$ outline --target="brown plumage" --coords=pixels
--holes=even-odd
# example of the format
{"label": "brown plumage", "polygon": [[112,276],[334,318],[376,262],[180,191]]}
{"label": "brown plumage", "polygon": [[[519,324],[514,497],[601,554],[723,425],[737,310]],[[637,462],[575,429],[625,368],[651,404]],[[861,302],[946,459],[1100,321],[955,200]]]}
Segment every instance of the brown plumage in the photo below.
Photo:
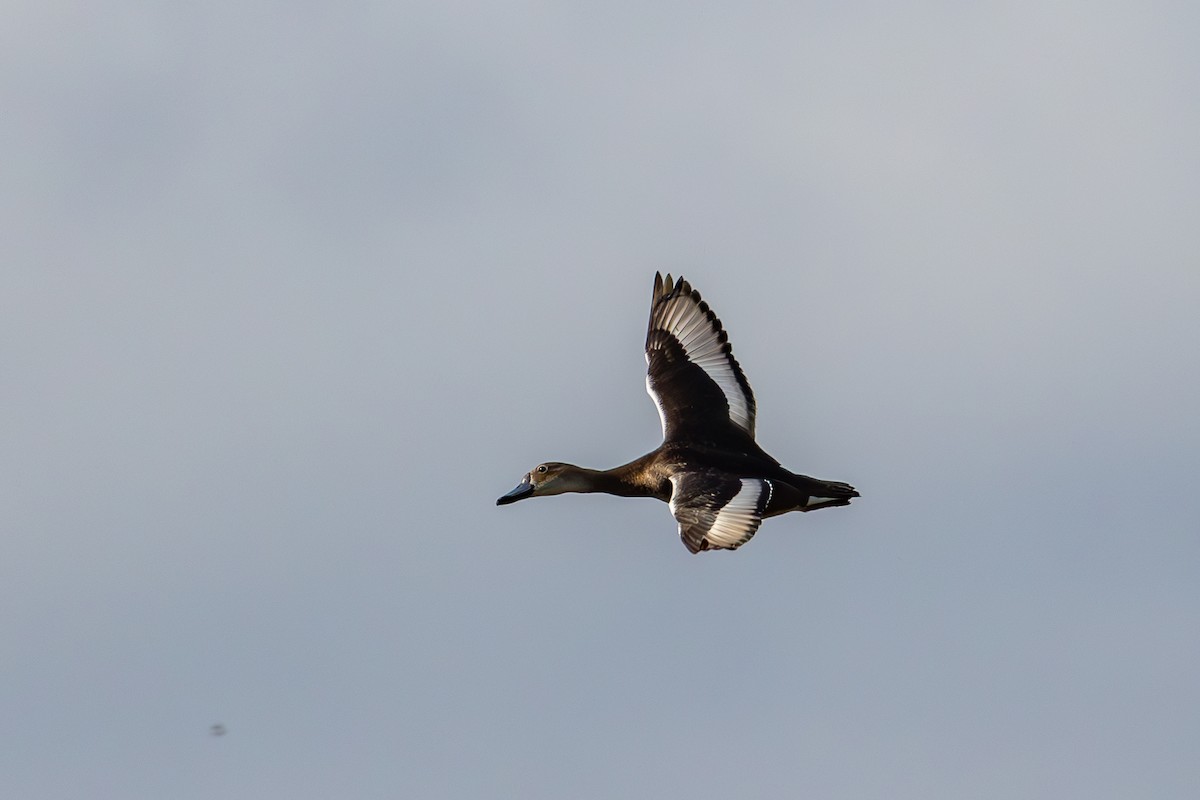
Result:
{"label": "brown plumage", "polygon": [[547,462],[532,469],[517,487],[496,501],[499,506],[530,497],[575,492],[601,492],[621,496],[653,497],[668,502],[677,521],[682,542],[692,553],[713,549],[737,549],[754,535],[764,518],[790,512],[847,505],[860,494],[848,483],[820,480],[788,471],[758,446],[754,438],[756,403],[750,386],[733,354],[727,335],[713,311],[687,281],[656,274],[646,341],[647,389],[658,408],[665,436],[657,449],[627,464],[608,470],[593,470],[559,462]]}

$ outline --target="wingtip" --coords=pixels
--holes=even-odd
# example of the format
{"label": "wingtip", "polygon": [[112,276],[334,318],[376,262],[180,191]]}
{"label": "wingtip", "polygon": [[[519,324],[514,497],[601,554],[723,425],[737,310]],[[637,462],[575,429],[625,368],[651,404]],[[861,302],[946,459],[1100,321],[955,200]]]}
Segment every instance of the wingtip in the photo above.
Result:
{"label": "wingtip", "polygon": [[664,276],[660,271],[656,271],[653,295],[652,304],[657,304],[662,298],[670,296],[677,288],[679,281],[674,280],[670,272]]}
{"label": "wingtip", "polygon": [[698,302],[700,299],[699,295],[693,288],[683,275],[681,274],[673,279],[671,274],[668,273],[665,279],[663,290],[663,296],[679,296],[686,295],[693,296]]}
{"label": "wingtip", "polygon": [[672,295],[687,294],[695,294],[691,286],[682,275],[675,277],[670,273],[664,274],[656,270],[654,289],[655,300]]}

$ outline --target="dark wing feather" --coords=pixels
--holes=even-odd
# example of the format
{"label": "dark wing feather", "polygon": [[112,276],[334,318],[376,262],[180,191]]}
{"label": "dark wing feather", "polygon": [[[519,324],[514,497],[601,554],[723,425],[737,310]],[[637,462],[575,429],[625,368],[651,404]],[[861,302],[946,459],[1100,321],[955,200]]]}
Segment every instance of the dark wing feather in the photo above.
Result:
{"label": "dark wing feather", "polygon": [[732,426],[753,439],[756,407],[754,395],[738,363],[732,355],[728,337],[717,317],[694,289],[682,278],[673,282],[669,274],[665,280],[657,273],[646,343],[647,389],[659,411],[666,441],[685,438],[704,439],[720,436],[721,431]]}

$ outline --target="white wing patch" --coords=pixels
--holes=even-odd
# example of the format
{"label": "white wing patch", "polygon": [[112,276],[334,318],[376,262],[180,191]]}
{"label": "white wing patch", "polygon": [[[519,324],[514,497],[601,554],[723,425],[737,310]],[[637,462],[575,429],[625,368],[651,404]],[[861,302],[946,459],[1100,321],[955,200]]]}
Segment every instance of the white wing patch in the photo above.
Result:
{"label": "white wing patch", "polygon": [[732,549],[738,547],[754,535],[761,523],[761,518],[756,512],[762,493],[766,491],[767,495],[762,505],[766,506],[772,490],[770,482],[766,481],[743,479],[741,491],[721,509],[717,512],[716,519],[705,538],[713,547]]}
{"label": "white wing patch", "polygon": [[753,537],[761,524],[763,511],[769,503],[773,492],[773,486],[770,480],[752,478],[732,479],[739,487],[734,495],[718,507],[714,507],[715,500],[711,485],[709,492],[696,485],[697,477],[686,475],[671,477],[673,492],[668,506],[678,521],[681,538],[691,552],[710,549],[736,549]]}
{"label": "white wing patch", "polygon": [[[720,339],[721,331],[691,296],[686,294],[676,296],[666,301],[656,310],[653,328],[667,332],[678,340],[688,360],[701,368],[717,384],[728,402],[731,421],[753,437],[754,431],[754,407],[752,399],[748,397],[739,381],[732,358],[728,353],[726,343]],[[662,418],[662,407],[648,383],[648,391],[658,406]]]}

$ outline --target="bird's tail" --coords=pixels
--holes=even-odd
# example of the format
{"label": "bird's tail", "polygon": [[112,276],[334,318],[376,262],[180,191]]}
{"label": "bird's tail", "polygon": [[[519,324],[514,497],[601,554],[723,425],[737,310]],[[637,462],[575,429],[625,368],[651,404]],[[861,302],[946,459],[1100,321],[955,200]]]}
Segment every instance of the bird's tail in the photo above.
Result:
{"label": "bird's tail", "polygon": [[852,498],[859,497],[860,493],[850,484],[836,481],[827,481],[801,476],[795,476],[799,479],[796,483],[797,487],[808,493],[808,500],[797,510],[808,511],[824,508],[849,505]]}

